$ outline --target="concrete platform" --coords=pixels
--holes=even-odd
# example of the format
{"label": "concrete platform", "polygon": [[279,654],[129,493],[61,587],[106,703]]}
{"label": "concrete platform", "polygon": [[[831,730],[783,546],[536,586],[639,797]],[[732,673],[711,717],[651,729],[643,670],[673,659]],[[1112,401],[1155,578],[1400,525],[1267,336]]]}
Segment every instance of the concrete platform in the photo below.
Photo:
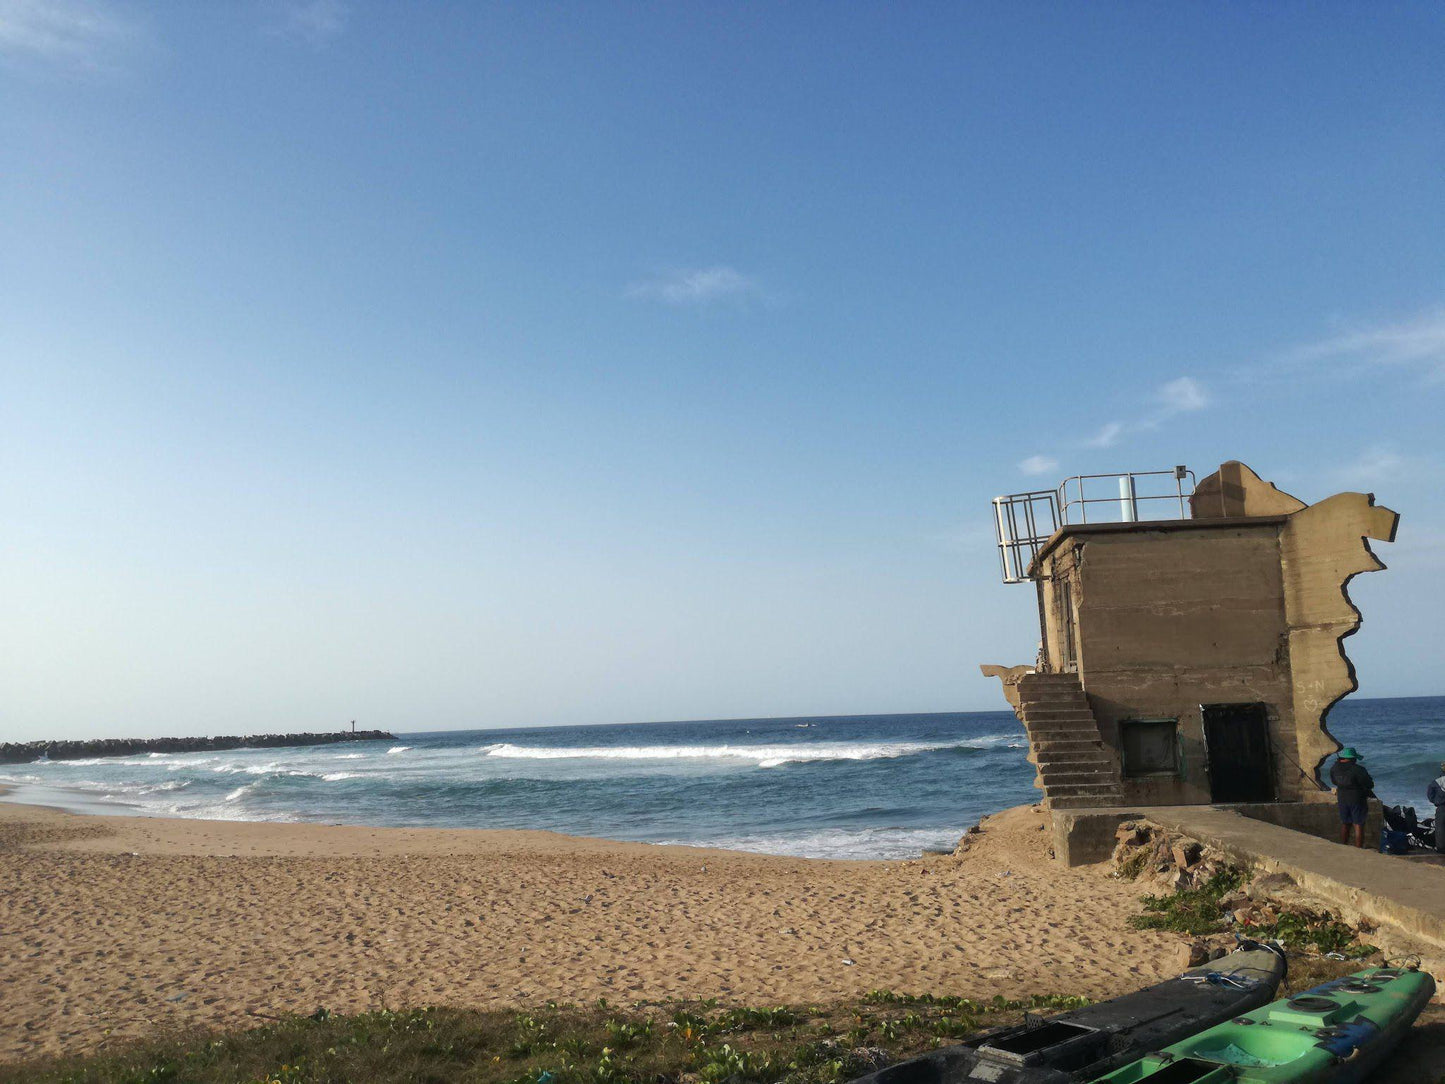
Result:
{"label": "concrete platform", "polygon": [[[1229,810],[1249,819],[1261,821],[1331,841],[1338,840],[1339,823],[1335,802],[1310,801],[1306,802],[1246,803],[1224,806],[1191,805],[1182,807],[1130,806],[1070,809],[1052,808],[1054,852],[1059,860],[1070,866],[1100,862],[1109,859],[1116,842],[1115,830],[1125,820],[1154,819],[1153,812],[1162,808],[1179,810]],[[1379,800],[1371,799],[1365,829],[1366,841],[1378,840],[1383,820]]]}
{"label": "concrete platform", "polygon": [[1231,810],[1211,806],[1151,807],[1140,815],[1156,824],[1188,835],[1222,851],[1239,862],[1263,871],[1287,873],[1304,891],[1380,923],[1386,923],[1436,947],[1445,949],[1445,869],[1435,864],[1349,847],[1284,827],[1249,818]]}
{"label": "concrete platform", "polygon": [[1414,851],[1405,855],[1395,856],[1405,861],[1415,864],[1445,868],[1445,854],[1435,853],[1424,851]]}

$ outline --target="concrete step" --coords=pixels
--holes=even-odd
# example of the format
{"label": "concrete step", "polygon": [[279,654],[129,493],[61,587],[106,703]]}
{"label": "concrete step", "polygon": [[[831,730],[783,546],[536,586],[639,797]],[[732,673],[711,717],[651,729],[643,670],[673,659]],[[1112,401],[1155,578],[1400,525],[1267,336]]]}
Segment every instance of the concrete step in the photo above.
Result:
{"label": "concrete step", "polygon": [[1059,725],[1031,726],[1027,728],[1027,733],[1032,741],[1066,740],[1083,740],[1100,741],[1101,737],[1096,726],[1091,725]]}
{"label": "concrete step", "polygon": [[1097,737],[1091,738],[1065,737],[1061,738],[1031,738],[1031,746],[1038,756],[1046,753],[1063,752],[1079,753],[1097,751],[1103,752],[1104,747],[1102,741]]}
{"label": "concrete step", "polygon": [[1017,710],[1021,712],[1048,711],[1071,711],[1092,712],[1086,699],[1079,697],[1064,698],[1060,697],[1051,699],[1022,699]]}
{"label": "concrete step", "polygon": [[1080,686],[1065,686],[1059,685],[1020,690],[1019,701],[1025,704],[1036,702],[1050,703],[1059,702],[1084,702],[1088,699]]}
{"label": "concrete step", "polygon": [[1083,687],[1081,682],[1075,678],[1069,678],[1058,680],[1025,680],[1018,685],[1021,694],[1026,695],[1045,692],[1050,693],[1065,691],[1082,692]]}
{"label": "concrete step", "polygon": [[1038,761],[1039,767],[1047,772],[1065,772],[1070,769],[1074,772],[1114,772],[1114,759],[1102,750],[1064,750],[1052,749],[1044,753],[1039,753]]}
{"label": "concrete step", "polygon": [[1117,782],[1109,783],[1059,783],[1059,785],[1045,785],[1045,792],[1052,798],[1103,798],[1107,795],[1116,805],[1124,801]]}
{"label": "concrete step", "polygon": [[1046,773],[1102,773],[1117,775],[1117,767],[1113,761],[1101,755],[1085,758],[1073,757],[1065,759],[1041,759],[1036,763],[1040,771]]}
{"label": "concrete step", "polygon": [[1041,776],[1045,789],[1054,794],[1059,787],[1091,786],[1099,785],[1117,788],[1119,784],[1118,776],[1113,772],[1053,772],[1043,771]]}
{"label": "concrete step", "polygon": [[1060,810],[1100,808],[1110,808],[1122,805],[1122,798],[1117,795],[1095,797],[1062,797],[1045,799],[1049,808]]}
{"label": "concrete step", "polygon": [[1030,685],[1065,683],[1080,684],[1080,679],[1077,673],[1072,672],[1058,673],[1047,673],[1034,671],[1020,676],[1020,687]]}
{"label": "concrete step", "polygon": [[1079,744],[1061,745],[1052,743],[1041,749],[1035,749],[1035,755],[1040,761],[1053,762],[1098,762],[1113,765],[1117,761],[1097,738],[1070,739]]}
{"label": "concrete step", "polygon": [[1083,686],[1078,680],[1069,681],[1025,682],[1018,686],[1019,694],[1024,697],[1036,696],[1083,695]]}
{"label": "concrete step", "polygon": [[1096,717],[1088,709],[1074,708],[1043,708],[1027,707],[1023,711],[1024,720],[1028,723],[1042,723],[1054,721],[1063,722],[1083,722],[1093,726],[1097,725]]}

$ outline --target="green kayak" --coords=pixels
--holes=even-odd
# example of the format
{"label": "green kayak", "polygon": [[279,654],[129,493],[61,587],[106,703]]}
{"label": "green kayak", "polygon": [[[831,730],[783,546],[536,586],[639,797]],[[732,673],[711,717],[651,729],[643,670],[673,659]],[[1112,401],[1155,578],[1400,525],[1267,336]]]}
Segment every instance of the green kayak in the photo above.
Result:
{"label": "green kayak", "polygon": [[1428,973],[1389,968],[1369,969],[1318,986],[1289,998],[1276,1001],[1150,1054],[1095,1080],[1123,1084],[1146,1081],[1150,1084],[1338,1084],[1363,1080],[1395,1047],[1434,993],[1435,983]]}

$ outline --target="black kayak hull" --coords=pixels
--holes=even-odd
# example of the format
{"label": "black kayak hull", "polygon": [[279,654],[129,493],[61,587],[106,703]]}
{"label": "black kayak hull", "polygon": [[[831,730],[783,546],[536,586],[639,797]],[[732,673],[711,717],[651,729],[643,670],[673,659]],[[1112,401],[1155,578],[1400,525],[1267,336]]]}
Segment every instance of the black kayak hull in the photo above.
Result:
{"label": "black kayak hull", "polygon": [[1285,958],[1272,947],[1247,943],[1234,953],[1146,989],[1045,1019],[1028,1018],[1023,1025],[990,1031],[964,1044],[934,1051],[859,1078],[853,1084],[1066,1084],[1104,1074],[1152,1050],[1159,1049],[1270,1002],[1285,974]]}

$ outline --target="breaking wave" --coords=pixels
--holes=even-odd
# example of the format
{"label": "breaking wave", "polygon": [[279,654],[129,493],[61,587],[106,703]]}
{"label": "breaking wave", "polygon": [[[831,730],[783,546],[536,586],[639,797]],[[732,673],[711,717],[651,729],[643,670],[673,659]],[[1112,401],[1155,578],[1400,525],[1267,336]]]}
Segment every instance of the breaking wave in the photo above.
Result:
{"label": "breaking wave", "polygon": [[751,763],[761,768],[771,768],[793,763],[887,759],[953,749],[983,749],[997,747],[1017,740],[1011,735],[991,735],[967,740],[936,742],[833,742],[744,745],[682,745],[545,747],[500,743],[484,747],[482,751],[487,757],[530,760],[588,759],[634,761],[663,760],[715,760]]}

